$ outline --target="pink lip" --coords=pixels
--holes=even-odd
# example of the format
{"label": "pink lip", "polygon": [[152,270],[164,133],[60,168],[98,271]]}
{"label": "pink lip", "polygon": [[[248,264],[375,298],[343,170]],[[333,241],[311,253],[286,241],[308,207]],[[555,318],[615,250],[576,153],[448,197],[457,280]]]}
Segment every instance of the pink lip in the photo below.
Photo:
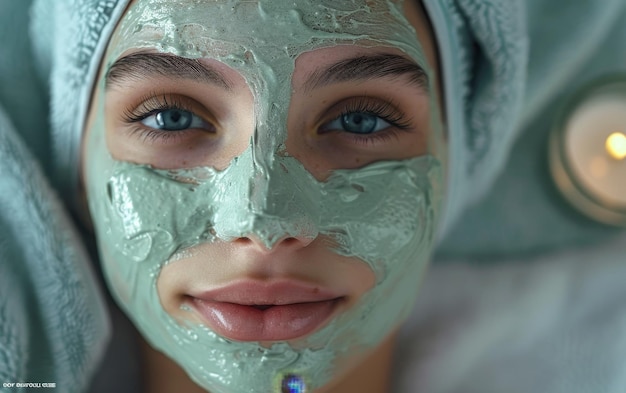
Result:
{"label": "pink lip", "polygon": [[329,290],[301,282],[288,280],[268,283],[256,281],[242,281],[223,287],[192,296],[192,303],[208,324],[215,332],[227,338],[240,341],[283,341],[297,338],[313,332],[328,321],[336,309],[341,296]]}

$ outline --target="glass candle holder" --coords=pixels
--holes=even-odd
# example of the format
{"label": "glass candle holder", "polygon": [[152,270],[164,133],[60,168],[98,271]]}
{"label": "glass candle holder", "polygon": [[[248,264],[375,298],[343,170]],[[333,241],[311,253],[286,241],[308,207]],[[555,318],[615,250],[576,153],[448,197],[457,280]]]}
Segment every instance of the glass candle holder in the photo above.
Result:
{"label": "glass candle holder", "polygon": [[572,205],[584,214],[594,220],[611,225],[626,227],[626,74],[618,74],[602,78],[585,87],[575,94],[559,116],[550,137],[549,160],[551,173],[559,190]]}

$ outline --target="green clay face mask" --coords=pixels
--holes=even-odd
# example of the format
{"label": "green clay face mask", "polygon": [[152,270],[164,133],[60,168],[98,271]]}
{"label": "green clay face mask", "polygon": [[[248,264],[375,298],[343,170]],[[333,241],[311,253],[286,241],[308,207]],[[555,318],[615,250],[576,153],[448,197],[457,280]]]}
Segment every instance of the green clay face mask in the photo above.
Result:
{"label": "green clay face mask", "polygon": [[[280,392],[284,375],[302,376],[308,392],[325,385],[346,368],[347,359],[367,353],[381,343],[407,317],[416,296],[419,281],[430,255],[441,195],[442,169],[440,161],[433,155],[370,164],[362,168],[335,170],[325,181],[317,181],[297,159],[286,154],[287,122],[295,60],[303,52],[340,45],[397,48],[425,68],[427,64],[414,30],[404,17],[401,2],[343,0],[302,2],[269,0],[247,1],[137,0],[123,18],[105,63],[109,65],[130,49],[149,48],[183,57],[216,59],[242,74],[253,93],[255,106],[255,131],[248,148],[223,170],[203,167],[167,171],[113,159],[106,146],[103,97],[99,100],[87,145],[86,183],[105,274],[113,294],[147,340],[182,366],[196,383],[214,393]],[[226,339],[202,324],[176,321],[161,307],[156,282],[165,263],[185,264],[184,250],[204,243],[226,242],[253,234],[269,248],[286,236],[314,237],[323,235],[333,239],[335,244],[329,252],[360,259],[375,274],[376,284],[351,308],[302,340],[265,345],[255,342],[239,342]],[[433,114],[431,133],[440,139],[442,130]],[[430,107],[436,112],[437,101],[433,94]]]}

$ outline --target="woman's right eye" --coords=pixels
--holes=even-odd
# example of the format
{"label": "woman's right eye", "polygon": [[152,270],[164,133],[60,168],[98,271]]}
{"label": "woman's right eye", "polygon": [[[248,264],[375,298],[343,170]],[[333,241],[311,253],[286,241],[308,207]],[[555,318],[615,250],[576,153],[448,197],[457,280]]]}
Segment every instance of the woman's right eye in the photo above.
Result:
{"label": "woman's right eye", "polygon": [[354,134],[363,135],[370,135],[384,130],[392,126],[394,126],[380,116],[373,113],[365,112],[349,112],[343,114],[337,118],[323,126],[323,131],[341,130],[342,131]]}
{"label": "woman's right eye", "polygon": [[190,129],[200,129],[213,130],[212,126],[194,113],[189,111],[175,108],[170,108],[156,111],[142,119],[140,123],[145,126],[156,130],[167,131],[184,131]]}

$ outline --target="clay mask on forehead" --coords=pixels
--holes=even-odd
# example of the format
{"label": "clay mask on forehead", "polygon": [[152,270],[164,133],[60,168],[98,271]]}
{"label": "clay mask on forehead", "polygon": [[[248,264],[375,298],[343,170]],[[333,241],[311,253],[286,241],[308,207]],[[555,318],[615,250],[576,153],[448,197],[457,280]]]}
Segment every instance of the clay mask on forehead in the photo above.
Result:
{"label": "clay mask on forehead", "polygon": [[[166,171],[112,159],[104,139],[104,97],[100,98],[88,143],[87,187],[106,277],[117,300],[151,344],[175,360],[200,385],[214,393],[278,392],[283,375],[302,375],[310,391],[326,384],[352,360],[375,347],[404,320],[415,298],[419,280],[431,250],[440,194],[441,170],[438,158],[430,155],[399,161],[378,162],[355,170],[337,170],[325,181],[317,181],[299,161],[285,153],[287,115],[292,88],[291,81],[297,56],[307,51],[339,45],[378,46],[398,48],[426,69],[427,64],[413,28],[403,16],[402,4],[390,1],[339,0],[325,1],[187,1],[137,0],[124,17],[105,60],[109,65],[129,49],[150,48],[188,58],[211,58],[223,62],[243,75],[255,99],[255,130],[248,148],[222,172],[206,167]],[[260,238],[268,248],[284,236],[327,236],[335,241],[331,252],[359,259],[373,270],[377,283],[353,307],[334,318],[330,323],[303,339],[266,345],[226,340],[205,326],[173,319],[160,304],[155,284],[165,263],[185,263],[183,252],[205,242],[227,241],[252,234]],[[430,132],[439,137],[442,131],[435,112]],[[431,109],[436,111],[436,97],[431,97]]]}

